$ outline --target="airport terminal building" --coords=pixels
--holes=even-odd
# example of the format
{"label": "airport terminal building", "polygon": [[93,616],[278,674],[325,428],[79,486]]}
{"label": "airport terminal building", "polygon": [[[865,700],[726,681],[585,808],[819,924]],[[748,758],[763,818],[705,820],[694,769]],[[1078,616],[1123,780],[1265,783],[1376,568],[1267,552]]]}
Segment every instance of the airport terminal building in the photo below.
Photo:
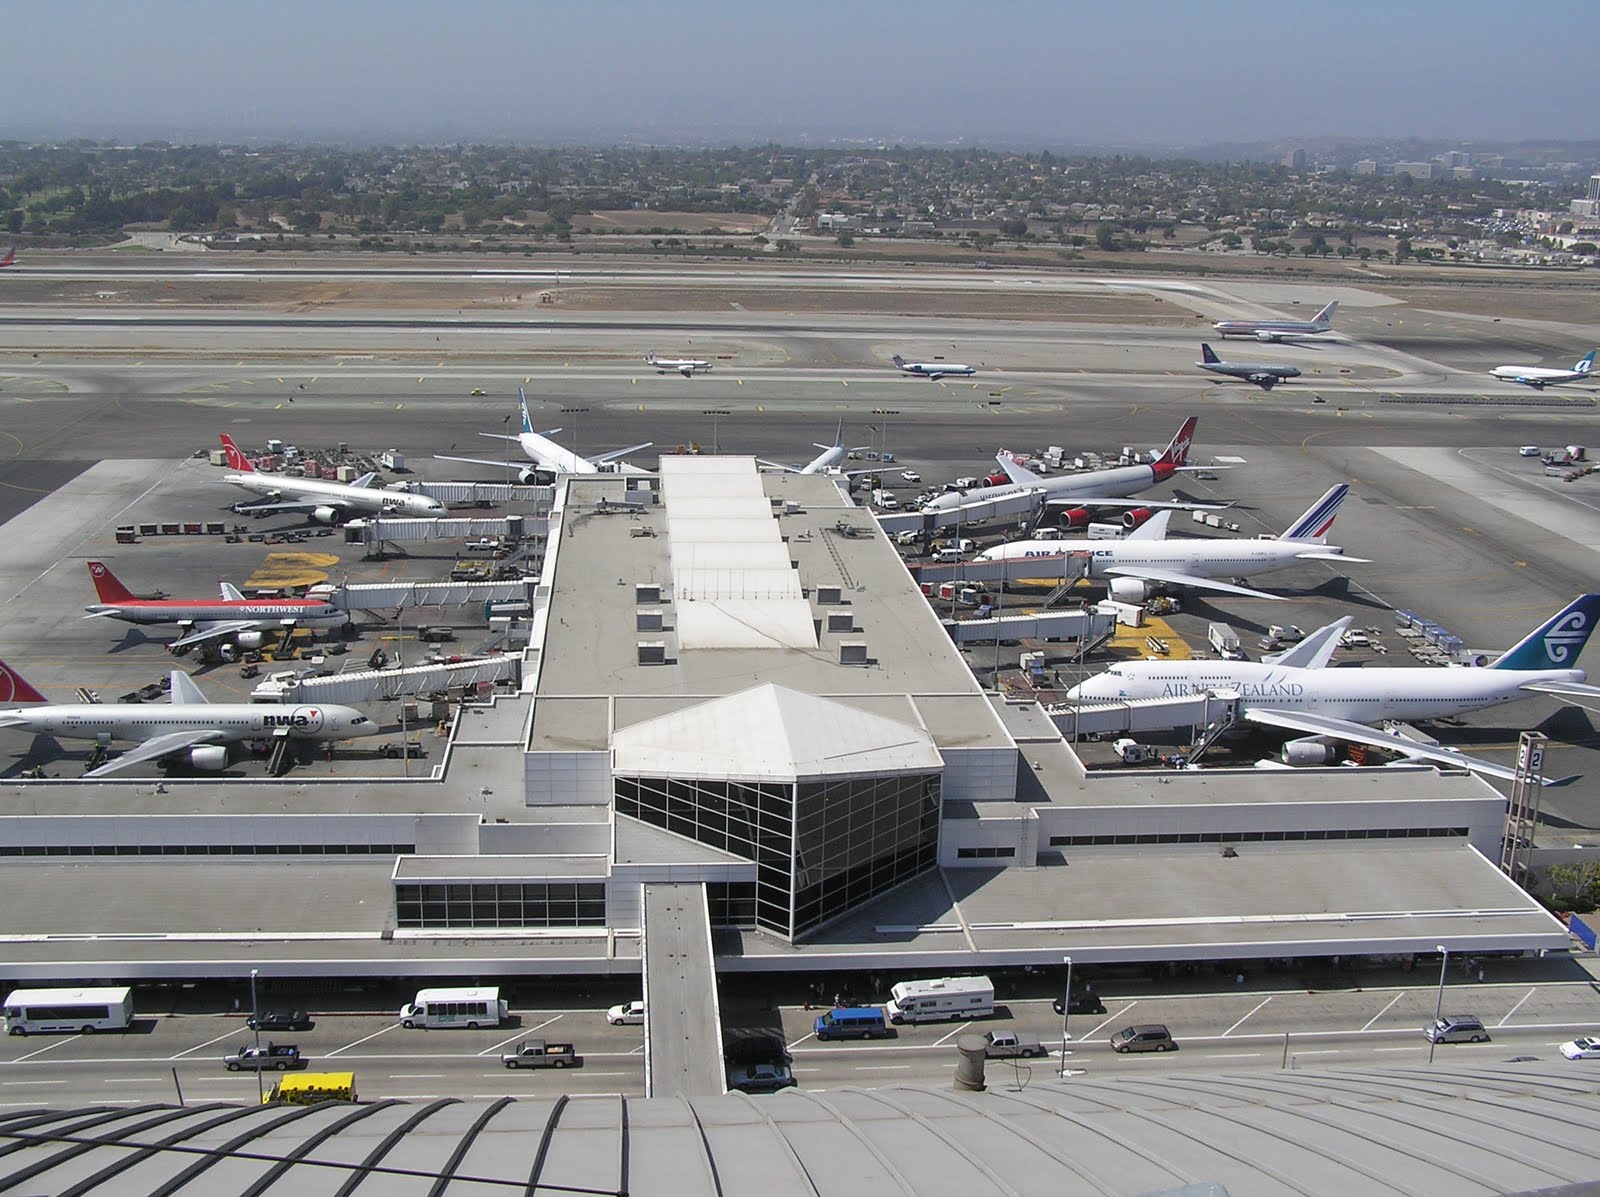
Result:
{"label": "airport terminal building", "polygon": [[652,903],[690,894],[714,971],[979,969],[1074,960],[1081,964],[1431,953],[1562,949],[1566,930],[1497,869],[1505,799],[1474,775],[1431,768],[1089,772],[1040,706],[983,691],[877,522],[824,476],[761,472],[752,458],[664,456],[659,475],[572,476],[558,487],[518,690],[454,708],[441,749],[410,777],[358,777],[337,762],[278,780],[9,781],[1,784],[8,980],[271,976],[488,978],[556,974],[638,974],[645,968]]}

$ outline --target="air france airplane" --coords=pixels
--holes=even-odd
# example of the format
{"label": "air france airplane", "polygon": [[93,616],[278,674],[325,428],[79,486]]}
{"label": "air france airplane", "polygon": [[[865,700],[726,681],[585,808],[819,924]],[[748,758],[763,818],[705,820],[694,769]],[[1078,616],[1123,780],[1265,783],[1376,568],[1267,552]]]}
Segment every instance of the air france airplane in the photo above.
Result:
{"label": "air france airplane", "polygon": [[1574,364],[1570,370],[1545,367],[1509,365],[1500,366],[1490,371],[1490,375],[1500,380],[1533,387],[1541,390],[1546,386],[1590,380],[1597,351],[1592,350]]}
{"label": "air france airplane", "polygon": [[523,388],[519,388],[519,407],[522,429],[517,435],[484,433],[478,435],[492,439],[500,439],[516,443],[533,464],[529,466],[508,462],[452,456],[434,455],[439,460],[504,468],[516,471],[519,482],[526,484],[551,480],[560,474],[593,474],[601,472],[638,473],[644,472],[618,459],[651,446],[650,442],[587,457],[581,456],[549,439],[550,435],[562,431],[559,427],[540,433],[533,429]]}
{"label": "air france airplane", "polygon": [[903,373],[927,378],[934,381],[950,376],[973,376],[977,372],[975,367],[963,364],[938,362],[926,363],[908,363],[897,353],[891,359],[896,369]]}
{"label": "air france airplane", "polygon": [[1152,698],[1175,699],[1217,691],[1238,692],[1240,719],[1292,731],[1319,742],[1351,741],[1512,780],[1516,770],[1374,729],[1379,722],[1436,719],[1501,705],[1536,694],[1600,700],[1600,687],[1586,685],[1586,672],[1575,665],[1600,616],[1600,593],[1579,596],[1485,668],[1366,667],[1352,670],[1323,668],[1349,618],[1318,630],[1272,662],[1150,660],[1121,662],[1067,692],[1069,701],[1097,702]]}
{"label": "air france airplane", "polygon": [[1338,306],[1338,300],[1329,303],[1309,321],[1269,320],[1223,320],[1214,323],[1212,328],[1224,338],[1231,336],[1252,336],[1263,342],[1285,341],[1306,337],[1317,336],[1330,331]]}

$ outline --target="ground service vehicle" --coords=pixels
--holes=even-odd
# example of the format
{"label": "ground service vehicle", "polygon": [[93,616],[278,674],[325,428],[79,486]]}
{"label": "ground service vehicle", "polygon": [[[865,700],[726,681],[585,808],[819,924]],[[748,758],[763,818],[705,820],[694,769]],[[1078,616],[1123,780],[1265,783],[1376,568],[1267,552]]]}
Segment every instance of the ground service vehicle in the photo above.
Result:
{"label": "ground service vehicle", "polygon": [[314,1028],[315,1023],[305,1011],[287,1010],[270,1010],[262,1012],[259,1016],[252,1016],[246,1020],[246,1026],[253,1030],[275,1030],[308,1031]]}
{"label": "ground service vehicle", "polygon": [[645,1004],[642,1000],[613,1006],[609,1009],[606,1016],[608,1023],[612,1025],[644,1025],[646,1014]]}
{"label": "ground service vehicle", "polygon": [[854,1038],[864,1039],[886,1037],[891,1033],[885,1021],[884,1012],[876,1007],[865,1007],[853,1008],[841,1007],[826,1012],[814,1019],[813,1032],[818,1040],[828,1040]]}
{"label": "ground service vehicle", "polygon": [[570,1043],[553,1043],[538,1039],[529,1039],[518,1043],[512,1051],[501,1054],[501,1060],[506,1068],[564,1068],[582,1066],[583,1058],[575,1052],[575,1046]]}
{"label": "ground service vehicle", "polygon": [[298,1105],[314,1105],[324,1101],[337,1101],[354,1102],[358,1100],[354,1085],[354,1072],[312,1073],[307,1072],[285,1077],[277,1081],[262,1098],[263,1104],[278,1101]]}
{"label": "ground service vehicle", "polygon": [[990,1059],[1030,1058],[1047,1056],[1048,1052],[1037,1036],[1009,1030],[998,1030],[985,1033],[985,1056]]}
{"label": "ground service vehicle", "polygon": [[728,1088],[747,1093],[769,1093],[798,1085],[789,1065],[784,1063],[764,1063],[730,1068],[728,1078]]}
{"label": "ground service vehicle", "polygon": [[275,1069],[281,1071],[304,1066],[308,1061],[301,1056],[297,1045],[268,1043],[259,1047],[247,1042],[239,1047],[236,1051],[225,1056],[223,1062],[229,1071]]}
{"label": "ground service vehicle", "polygon": [[1244,656],[1238,635],[1227,623],[1213,622],[1208,626],[1208,640],[1213,650],[1221,657],[1231,660],[1243,660]]}
{"label": "ground service vehicle", "polygon": [[424,989],[418,992],[414,1002],[402,1007],[399,1013],[400,1023],[407,1028],[419,1026],[426,1028],[464,1027],[472,1029],[498,1026],[510,1016],[507,1003],[501,998],[497,987]]}
{"label": "ground service vehicle", "polygon": [[1163,1052],[1175,1049],[1177,1045],[1166,1026],[1159,1024],[1136,1024],[1123,1029],[1111,1036],[1110,1041],[1113,1050],[1120,1053],[1154,1051]]}
{"label": "ground service vehicle", "polygon": [[994,1014],[994,987],[986,975],[900,982],[891,988],[891,1000],[884,1006],[888,1017],[892,1023],[950,1020],[984,1017]]}
{"label": "ground service vehicle", "polygon": [[79,989],[18,989],[9,994],[4,1001],[5,1028],[11,1035],[51,1032],[90,1033],[101,1030],[127,1030],[133,1016],[132,990],[125,987]]}

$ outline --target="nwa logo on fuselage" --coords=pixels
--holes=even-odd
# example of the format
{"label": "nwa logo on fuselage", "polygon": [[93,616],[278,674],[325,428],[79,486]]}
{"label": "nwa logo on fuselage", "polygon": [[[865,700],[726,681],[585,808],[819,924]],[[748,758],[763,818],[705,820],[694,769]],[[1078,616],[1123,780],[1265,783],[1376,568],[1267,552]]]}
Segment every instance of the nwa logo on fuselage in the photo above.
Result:
{"label": "nwa logo on fuselage", "polygon": [[1587,638],[1587,616],[1581,611],[1573,611],[1553,625],[1543,636],[1543,643],[1547,656],[1554,664],[1565,664],[1571,659],[1575,645],[1580,650]]}
{"label": "nwa logo on fuselage", "polygon": [[302,733],[311,733],[321,729],[323,722],[323,715],[319,708],[309,707],[298,707],[283,713],[264,714],[260,717],[263,730],[275,730],[279,729]]}

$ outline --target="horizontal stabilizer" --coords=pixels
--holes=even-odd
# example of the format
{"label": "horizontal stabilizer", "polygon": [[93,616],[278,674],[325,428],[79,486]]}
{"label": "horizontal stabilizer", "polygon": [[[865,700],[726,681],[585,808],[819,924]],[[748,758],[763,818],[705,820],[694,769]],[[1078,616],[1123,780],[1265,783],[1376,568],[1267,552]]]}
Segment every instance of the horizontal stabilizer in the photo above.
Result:
{"label": "horizontal stabilizer", "polygon": [[475,464],[514,471],[535,468],[530,462],[520,462],[500,461],[453,456],[433,455],[434,459],[467,464]]}
{"label": "horizontal stabilizer", "polygon": [[1216,591],[1247,597],[1287,602],[1287,597],[1239,586],[1214,579],[1187,575],[1180,572],[1146,568],[1141,566],[1110,566],[1103,571],[1110,576],[1135,578],[1149,581]]}
{"label": "horizontal stabilizer", "polygon": [[588,457],[587,461],[597,465],[614,460],[650,447],[654,442],[646,442],[640,444]]}
{"label": "horizontal stabilizer", "polygon": [[1519,687],[1521,690],[1576,699],[1600,700],[1600,687],[1580,683],[1551,680],[1530,682]]}
{"label": "horizontal stabilizer", "polygon": [[1369,559],[1357,558],[1336,552],[1309,551],[1302,553],[1297,553],[1296,558],[1300,560],[1317,561],[1331,561],[1361,563],[1370,563]]}

